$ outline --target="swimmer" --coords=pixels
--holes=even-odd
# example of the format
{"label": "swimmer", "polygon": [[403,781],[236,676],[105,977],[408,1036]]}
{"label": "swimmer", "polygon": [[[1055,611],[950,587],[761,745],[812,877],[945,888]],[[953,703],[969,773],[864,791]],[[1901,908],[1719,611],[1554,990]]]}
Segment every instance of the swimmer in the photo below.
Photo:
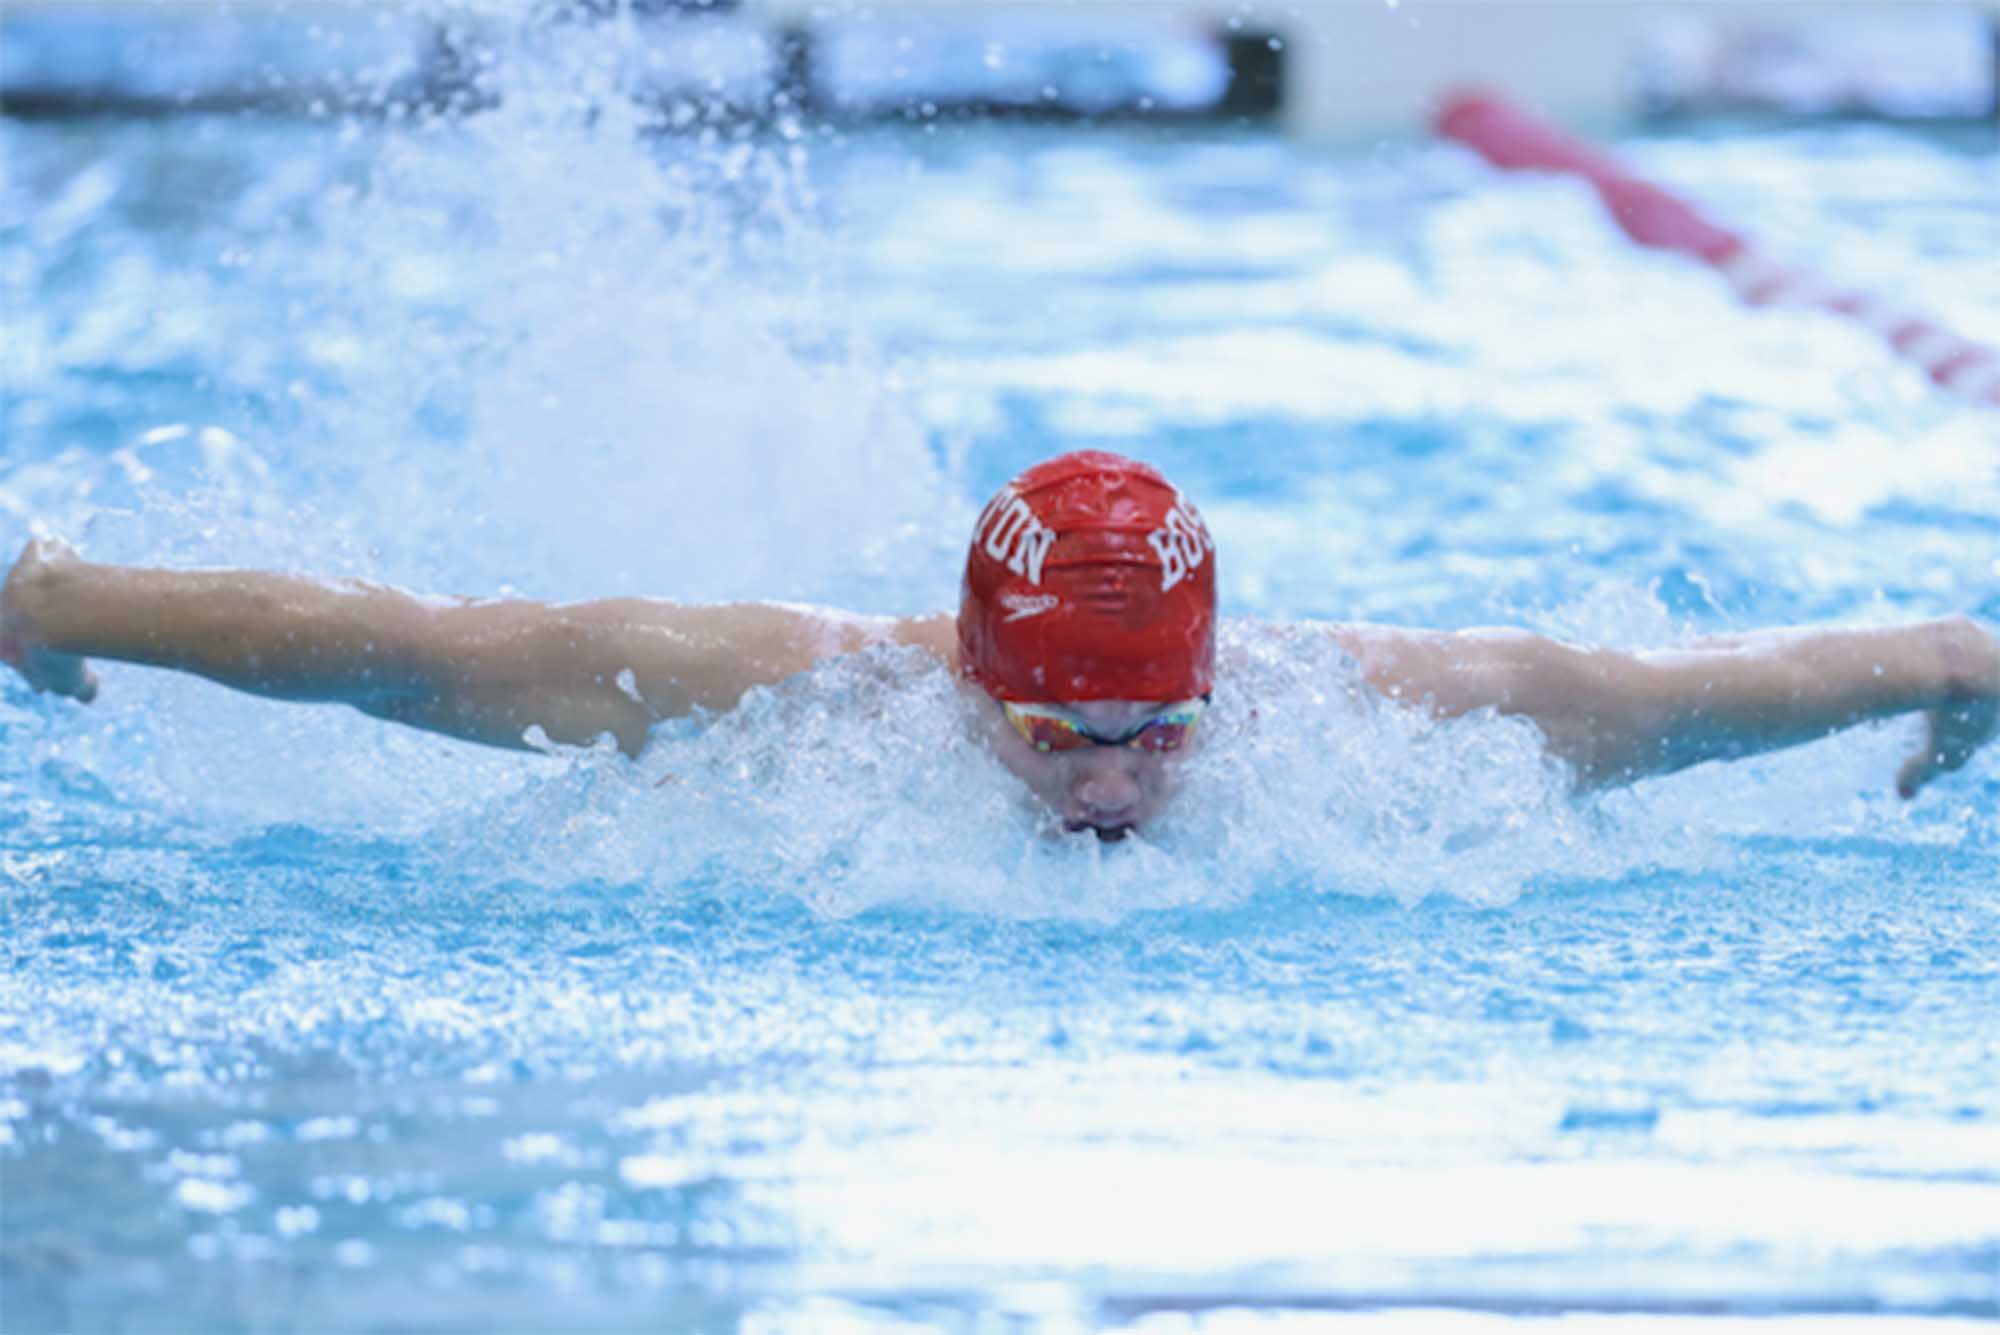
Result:
{"label": "swimmer", "polygon": [[[947,664],[974,695],[994,752],[1069,832],[1115,841],[1153,820],[1172,791],[1176,766],[1197,744],[1215,682],[1215,545],[1194,506],[1152,468],[1114,454],[1081,451],[1045,462],[1015,477],[983,510],[971,540],[958,613],[882,619],[782,604],[695,606],[632,597],[572,604],[424,599],[388,587],[241,571],[173,571],[91,564],[50,538],[30,542],[0,589],[0,657],[37,689],[88,703],[99,688],[90,657],[182,670],[267,698],[348,704],[376,717],[494,746],[528,747],[533,730],[558,744],[589,744],[605,734],[636,756],[657,721],[733,707],[748,691],[875,645],[917,646]],[[1624,651],[1579,646],[1513,629],[1438,631],[1358,624],[1306,625],[1291,632],[1331,636],[1380,694],[1442,718],[1488,710],[1529,719],[1585,790],[1808,742],[1870,720],[1920,713],[1925,735],[1895,779],[1904,798],[1964,763],[2000,729],[2000,641],[1962,616],[1881,629],[1786,629],[1709,638],[1669,649]]]}

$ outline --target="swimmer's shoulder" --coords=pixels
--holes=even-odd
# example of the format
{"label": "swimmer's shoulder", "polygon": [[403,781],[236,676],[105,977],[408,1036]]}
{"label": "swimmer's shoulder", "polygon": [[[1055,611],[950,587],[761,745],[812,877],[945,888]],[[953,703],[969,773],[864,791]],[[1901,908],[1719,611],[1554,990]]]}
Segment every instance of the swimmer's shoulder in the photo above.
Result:
{"label": "swimmer's shoulder", "polygon": [[1428,694],[1462,654],[1467,633],[1381,623],[1354,621],[1257,622],[1248,623],[1259,631],[1290,641],[1331,641],[1351,663],[1356,675],[1377,691],[1394,699]]}
{"label": "swimmer's shoulder", "polygon": [[1386,697],[1424,705],[1436,714],[1451,717],[1491,706],[1518,711],[1523,702],[1559,691],[1577,654],[1573,647],[1518,627],[1482,626],[1451,630],[1366,623],[1351,623],[1328,627],[1370,687]]}
{"label": "swimmer's shoulder", "polygon": [[937,612],[924,615],[894,619],[890,631],[890,639],[897,644],[921,649],[935,657],[955,673],[959,666],[959,645],[956,616],[950,613]]}
{"label": "swimmer's shoulder", "polygon": [[1442,649],[1454,638],[1451,632],[1371,622],[1305,620],[1279,621],[1251,618],[1238,620],[1234,624],[1254,635],[1297,641],[1330,640],[1357,663],[1391,662],[1405,655]]}
{"label": "swimmer's shoulder", "polygon": [[776,682],[838,657],[889,646],[916,648],[955,670],[958,656],[955,618],[944,613],[902,617],[862,613],[821,605],[772,600],[700,604],[645,598],[606,599],[562,608],[571,621],[599,632],[613,632],[621,653],[675,684],[702,683],[701,702],[726,697],[732,701],[746,685]]}
{"label": "swimmer's shoulder", "polygon": [[958,641],[955,616],[944,612],[899,617],[858,613],[819,605],[769,602],[753,606],[765,609],[775,609],[798,619],[812,643],[812,658],[820,660],[887,645],[920,649],[955,671],[958,661]]}

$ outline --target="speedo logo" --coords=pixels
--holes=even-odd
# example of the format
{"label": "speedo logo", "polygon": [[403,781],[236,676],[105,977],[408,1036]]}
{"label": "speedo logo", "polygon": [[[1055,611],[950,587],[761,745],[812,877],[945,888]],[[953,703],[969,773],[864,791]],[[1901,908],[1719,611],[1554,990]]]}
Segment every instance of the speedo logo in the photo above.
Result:
{"label": "speedo logo", "polygon": [[1204,524],[1184,500],[1178,500],[1167,514],[1164,526],[1149,533],[1146,540],[1162,561],[1162,592],[1170,590],[1199,567],[1213,551],[1213,542]]}
{"label": "speedo logo", "polygon": [[1036,585],[1041,584],[1043,565],[1056,538],[1055,532],[1042,524],[1025,501],[1010,489],[1005,489],[990,502],[981,516],[975,531],[975,540],[991,558],[1002,563],[1013,573]]}
{"label": "speedo logo", "polygon": [[1002,621],[1009,623],[1037,616],[1052,610],[1059,605],[1060,599],[1054,594],[1035,595],[1016,593],[1001,594],[998,600],[1002,606],[1008,610],[1008,615]]}

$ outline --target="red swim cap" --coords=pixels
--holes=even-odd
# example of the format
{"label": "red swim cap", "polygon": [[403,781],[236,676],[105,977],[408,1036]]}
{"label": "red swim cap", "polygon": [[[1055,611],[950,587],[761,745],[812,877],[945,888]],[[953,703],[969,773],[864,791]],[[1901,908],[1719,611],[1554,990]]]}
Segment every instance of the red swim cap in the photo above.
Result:
{"label": "red swim cap", "polygon": [[1194,507],[1153,468],[1115,454],[1087,450],[1064,455],[1027,470],[1001,489],[982,512],[975,529],[964,578],[958,626],[962,671],[998,700],[1050,702],[1117,700],[1172,702],[1208,694],[1212,687],[1215,628],[1214,544]]}

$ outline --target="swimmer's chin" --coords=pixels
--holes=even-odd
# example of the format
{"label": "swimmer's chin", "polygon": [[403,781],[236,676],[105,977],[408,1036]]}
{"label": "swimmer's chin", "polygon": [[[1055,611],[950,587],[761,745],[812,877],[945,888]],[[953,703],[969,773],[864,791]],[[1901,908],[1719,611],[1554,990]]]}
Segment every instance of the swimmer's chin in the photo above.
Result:
{"label": "swimmer's chin", "polygon": [[1064,821],[1065,832],[1073,834],[1094,831],[1100,841],[1106,843],[1120,842],[1133,832],[1134,827],[1129,825],[1107,826],[1100,826],[1078,821]]}

